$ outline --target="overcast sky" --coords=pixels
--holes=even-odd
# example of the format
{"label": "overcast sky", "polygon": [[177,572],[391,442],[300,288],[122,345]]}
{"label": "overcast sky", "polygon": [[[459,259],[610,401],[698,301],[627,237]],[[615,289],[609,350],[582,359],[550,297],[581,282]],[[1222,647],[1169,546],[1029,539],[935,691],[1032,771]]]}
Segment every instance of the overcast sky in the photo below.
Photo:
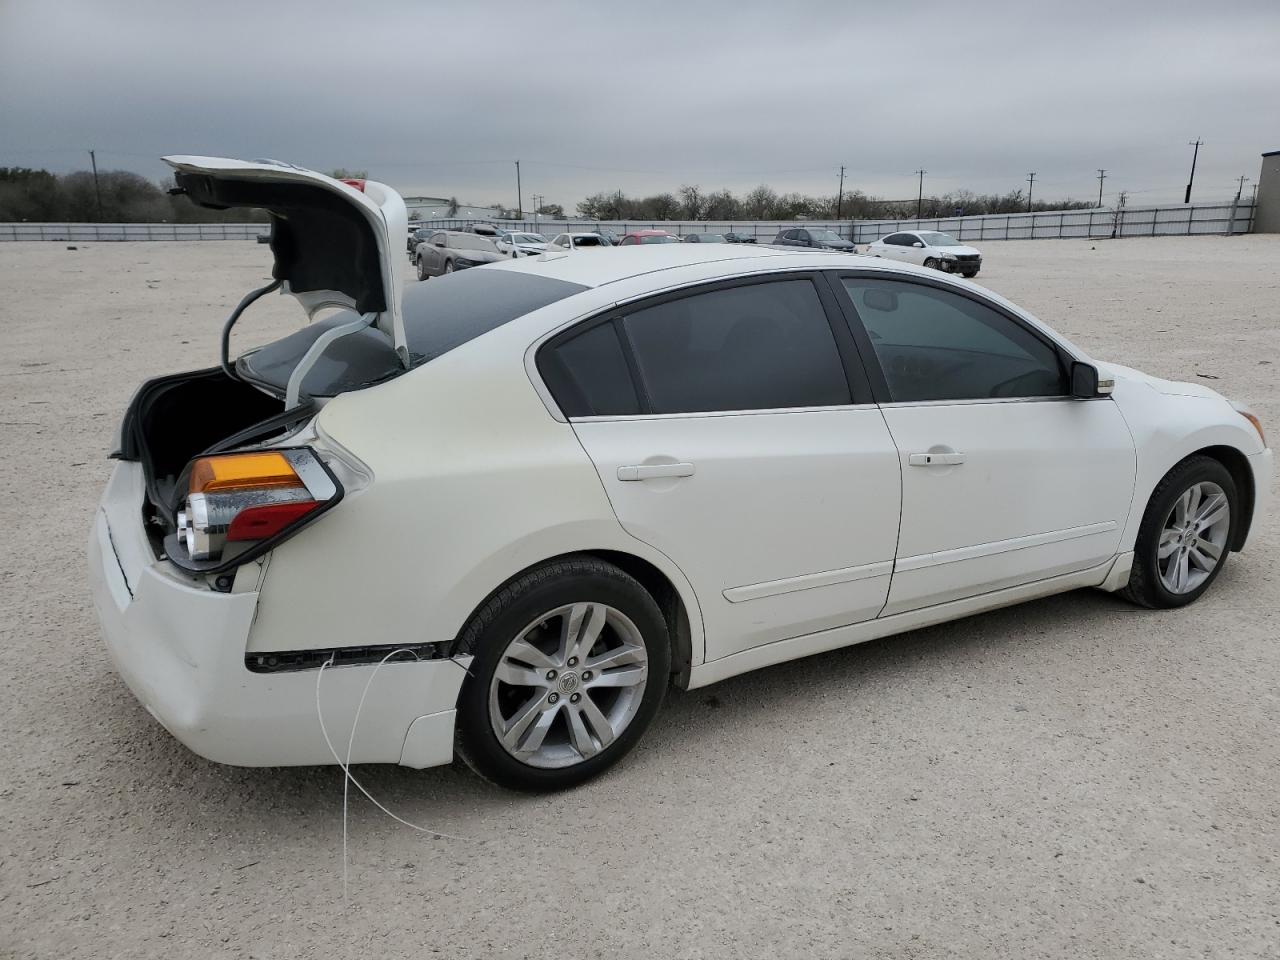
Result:
{"label": "overcast sky", "polygon": [[99,165],[161,177],[163,153],[275,158],[322,170],[359,167],[405,192],[516,204],[515,159],[521,159],[524,201],[536,192],[569,208],[586,194],[617,187],[634,196],[689,184],[744,191],[764,181],[781,191],[835,194],[839,165],[847,165],[846,187],[890,198],[915,197],[914,169],[925,168],[925,192],[1013,190],[1035,170],[1037,198],[1097,197],[1096,168],[1107,168],[1106,199],[1126,188],[1133,201],[1181,200],[1196,137],[1204,138],[1194,190],[1200,200],[1230,197],[1241,174],[1256,179],[1261,151],[1280,149],[1280,0],[1252,2],[791,2],[476,0],[383,2],[114,0],[0,0],[0,163],[63,171],[87,167],[87,148],[97,148]]}

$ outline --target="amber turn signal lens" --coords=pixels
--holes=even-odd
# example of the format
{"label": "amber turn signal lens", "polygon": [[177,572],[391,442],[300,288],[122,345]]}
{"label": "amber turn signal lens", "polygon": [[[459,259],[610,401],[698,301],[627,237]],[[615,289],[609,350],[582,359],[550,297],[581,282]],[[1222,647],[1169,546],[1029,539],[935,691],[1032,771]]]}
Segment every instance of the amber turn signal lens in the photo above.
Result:
{"label": "amber turn signal lens", "polygon": [[250,489],[274,488],[303,485],[297,473],[282,453],[273,451],[269,452],[206,457],[197,460],[193,466],[190,477],[189,493],[214,493]]}
{"label": "amber turn signal lens", "polygon": [[1264,447],[1267,445],[1264,431],[1259,419],[1253,412],[1246,410],[1238,410],[1239,413],[1252,424],[1258,433]]}

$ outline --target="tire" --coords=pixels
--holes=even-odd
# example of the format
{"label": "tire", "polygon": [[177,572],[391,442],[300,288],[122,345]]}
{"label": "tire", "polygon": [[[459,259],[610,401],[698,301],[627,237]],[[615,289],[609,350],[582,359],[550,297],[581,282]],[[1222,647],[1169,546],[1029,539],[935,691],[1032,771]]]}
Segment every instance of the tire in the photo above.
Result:
{"label": "tire", "polygon": [[425,270],[425,265],[420,257],[416,259],[416,262],[417,277],[420,282],[428,278],[428,276]]}
{"label": "tire", "polygon": [[964,272],[963,275],[966,279],[971,279],[977,276],[979,271],[972,271]]}
{"label": "tire", "polygon": [[444,272],[447,274],[454,272],[454,266],[452,260],[447,260],[445,266]]}
{"label": "tire", "polygon": [[[1239,520],[1239,499],[1236,485],[1229,471],[1219,461],[1203,455],[1193,455],[1175,466],[1157,485],[1146,508],[1135,545],[1133,566],[1128,584],[1118,593],[1132,602],[1150,608],[1176,608],[1192,603],[1206,591],[1221,571],[1235,537]],[[1204,520],[1216,493],[1225,496],[1227,516],[1218,522],[1198,527],[1193,523],[1198,514]],[[1177,511],[1190,503],[1192,524],[1175,536],[1180,526]],[[1178,588],[1179,573],[1175,568],[1184,554],[1187,558],[1182,588]],[[1205,570],[1203,561],[1208,561],[1212,569]]]}
{"label": "tire", "polygon": [[[669,680],[671,651],[666,623],[657,603],[641,584],[617,567],[589,556],[571,556],[536,567],[504,585],[483,604],[460,635],[459,652],[473,657],[457,706],[456,753],[478,774],[502,786],[524,791],[553,791],[571,787],[596,776],[620,760],[640,739],[662,703]],[[577,655],[565,638],[571,623],[580,623],[586,632],[595,626],[595,639]],[[592,672],[589,666],[607,655],[613,662]]]}
{"label": "tire", "polygon": [[931,269],[939,269],[939,261],[935,258],[926,258],[923,264],[924,267]]}

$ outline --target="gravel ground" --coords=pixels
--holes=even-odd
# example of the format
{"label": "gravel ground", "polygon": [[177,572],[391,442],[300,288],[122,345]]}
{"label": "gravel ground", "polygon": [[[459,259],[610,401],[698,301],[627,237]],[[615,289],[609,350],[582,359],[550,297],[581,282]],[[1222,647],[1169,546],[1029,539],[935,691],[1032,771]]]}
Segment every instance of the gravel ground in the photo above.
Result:
{"label": "gravel ground", "polygon": [[[564,795],[534,798],[498,791],[461,769],[365,768],[361,775],[392,810],[475,842],[424,838],[353,800],[350,825],[350,902],[342,902],[340,773],[332,768],[235,770],[196,758],[155,724],[111,671],[87,596],[83,541],[109,466],[105,456],[125,402],[143,377],[210,364],[226,310],[267,272],[268,249],[251,243],[1,244],[0,527],[12,564],[0,574],[1,712],[4,776],[0,789],[0,954],[25,957],[288,957],[292,956],[603,957],[1280,957],[1280,722],[1276,521],[1267,519],[1201,602],[1181,612],[1142,612],[1099,592],[1083,591],[772,668],[671,699],[639,750],[606,778]],[[1165,376],[1208,383],[1253,405],[1279,433],[1280,237],[989,243],[982,282],[1028,307],[1094,354]],[[243,321],[256,336],[276,336],[294,323],[287,303],[277,299]]]}

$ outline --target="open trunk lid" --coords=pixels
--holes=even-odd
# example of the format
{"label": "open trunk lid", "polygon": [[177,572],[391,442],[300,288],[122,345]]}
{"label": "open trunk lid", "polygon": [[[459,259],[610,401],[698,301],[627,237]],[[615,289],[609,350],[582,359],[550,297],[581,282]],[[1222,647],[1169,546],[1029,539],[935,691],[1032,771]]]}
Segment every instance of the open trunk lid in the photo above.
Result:
{"label": "open trunk lid", "polygon": [[279,161],[187,156],[164,157],[175,170],[177,185],[196,205],[217,209],[261,207],[270,213],[272,224],[270,244],[275,260],[273,274],[302,305],[310,317],[325,307],[342,307],[373,317],[372,325],[391,342],[403,367],[410,365],[401,304],[407,262],[400,251],[407,228],[407,212],[402,197],[389,186],[372,181],[343,181]]}

